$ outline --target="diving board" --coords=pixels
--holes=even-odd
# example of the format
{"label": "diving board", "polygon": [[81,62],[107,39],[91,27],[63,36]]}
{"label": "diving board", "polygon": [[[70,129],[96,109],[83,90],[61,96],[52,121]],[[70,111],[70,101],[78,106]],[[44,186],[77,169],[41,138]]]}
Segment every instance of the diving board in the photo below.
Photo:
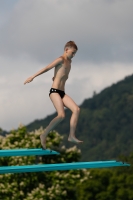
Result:
{"label": "diving board", "polygon": [[51,171],[62,170],[80,169],[98,168],[116,167],[125,166],[130,166],[130,164],[121,162],[118,162],[114,160],[115,161],[104,161],[86,162],[82,162],[68,163],[50,164],[41,164],[35,165],[17,166],[10,166],[0,167],[0,174],[13,173],[33,172]]}
{"label": "diving board", "polygon": [[25,156],[40,155],[54,155],[61,154],[57,152],[52,150],[46,149],[47,150],[40,148],[36,149],[14,149],[0,150],[0,157],[11,156]]}

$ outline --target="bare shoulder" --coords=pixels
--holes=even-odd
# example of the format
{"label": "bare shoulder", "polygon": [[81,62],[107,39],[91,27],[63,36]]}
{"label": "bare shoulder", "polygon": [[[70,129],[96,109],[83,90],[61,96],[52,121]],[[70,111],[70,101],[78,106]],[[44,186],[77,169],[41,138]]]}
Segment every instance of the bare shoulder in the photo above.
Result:
{"label": "bare shoulder", "polygon": [[58,66],[56,65],[60,65],[64,62],[64,58],[61,56],[59,57],[58,58],[54,60],[55,65]]}
{"label": "bare shoulder", "polygon": [[64,61],[64,57],[62,56],[61,56],[59,58],[61,65]]}
{"label": "bare shoulder", "polygon": [[47,71],[57,66],[62,64],[63,62],[63,58],[62,57],[58,57],[60,58],[56,58],[51,64],[49,64],[46,68]]}

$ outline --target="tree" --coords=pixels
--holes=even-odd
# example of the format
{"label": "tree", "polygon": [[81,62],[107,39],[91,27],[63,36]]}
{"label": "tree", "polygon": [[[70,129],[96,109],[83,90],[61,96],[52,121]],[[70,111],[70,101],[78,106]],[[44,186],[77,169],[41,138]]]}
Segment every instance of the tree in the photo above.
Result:
{"label": "tree", "polygon": [[[76,181],[80,179],[84,174],[78,171],[71,170],[69,171],[42,172],[32,173],[8,174],[0,175],[0,195],[1,199],[8,200],[32,200],[37,200],[46,199],[51,200],[56,198],[57,200],[66,199],[74,199],[74,194],[75,188],[74,188]],[[65,146],[61,146],[60,151],[61,155],[55,156],[24,156],[10,157],[0,158],[0,166],[23,165],[31,165],[36,163],[40,164],[45,163],[45,164],[50,163],[58,163],[78,161],[80,156],[80,152],[75,146],[72,148],[66,149]],[[41,128],[32,132],[28,133],[25,127],[21,126],[17,130],[13,130],[5,137],[0,136],[0,148],[3,149],[27,148],[40,148],[40,141],[39,136],[44,130]],[[47,147],[52,149],[59,150],[59,146],[63,138],[55,131],[52,131],[47,138]]]}
{"label": "tree", "polygon": [[[133,200],[133,166],[132,168],[133,160],[133,154],[131,154],[130,157],[125,157],[121,156],[119,159],[129,163],[131,163],[131,167],[120,167],[108,169],[90,169],[62,171],[45,172],[9,174],[0,175],[0,199],[3,200],[57,200],[107,200],[113,200],[111,199],[120,200]],[[75,162],[79,161],[81,154],[80,150],[75,146],[72,148],[67,149],[62,144],[63,137],[62,137],[55,131],[51,131],[47,138],[47,147],[54,150],[60,151],[60,155],[55,156],[26,156],[8,157],[0,158],[0,166],[23,165],[27,165],[47,163],[54,163]],[[0,149],[30,148],[40,148],[40,141],[39,136],[44,130],[41,128],[32,132],[27,132],[26,127],[20,126],[17,130],[13,130],[5,137],[0,136]]]}

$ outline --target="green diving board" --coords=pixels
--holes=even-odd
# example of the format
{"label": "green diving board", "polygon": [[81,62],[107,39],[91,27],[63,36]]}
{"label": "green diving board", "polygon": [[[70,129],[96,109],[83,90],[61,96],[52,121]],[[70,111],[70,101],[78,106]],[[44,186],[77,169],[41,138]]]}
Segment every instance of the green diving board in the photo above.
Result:
{"label": "green diving board", "polygon": [[86,162],[82,162],[68,163],[50,164],[41,164],[35,165],[17,166],[10,166],[0,167],[0,174],[15,173],[32,172],[52,171],[59,170],[63,170],[80,169],[98,168],[116,167],[125,166],[129,166],[131,165],[126,163],[120,162],[118,162],[114,160],[115,161],[104,161]]}
{"label": "green diving board", "polygon": [[0,150],[0,157],[11,156],[25,156],[40,155],[54,155],[61,154],[57,152],[52,150],[46,149],[47,150],[40,148],[38,149],[14,149]]}

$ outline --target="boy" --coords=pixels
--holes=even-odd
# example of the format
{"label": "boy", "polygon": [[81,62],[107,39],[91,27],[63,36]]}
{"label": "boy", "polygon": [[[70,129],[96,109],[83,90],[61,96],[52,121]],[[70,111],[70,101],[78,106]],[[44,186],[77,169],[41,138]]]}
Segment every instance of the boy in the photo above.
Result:
{"label": "boy", "polygon": [[74,56],[78,50],[77,45],[73,42],[75,41],[70,41],[68,42],[67,42],[64,48],[64,52],[62,56],[61,56],[55,60],[50,64],[32,76],[27,79],[24,83],[25,84],[31,82],[35,77],[40,75],[48,71],[53,68],[54,68],[54,74],[52,87],[50,90],[49,96],[56,110],[58,115],[54,118],[46,128],[44,133],[40,135],[40,137],[42,148],[46,149],[46,138],[49,132],[65,118],[65,115],[64,106],[72,111],[72,115],[70,121],[70,133],[68,139],[68,141],[72,142],[77,144],[83,142],[83,141],[78,140],[75,136],[75,132],[79,115],[80,111],[80,109],[72,99],[66,94],[65,93],[65,83],[68,78],[69,73],[71,68],[71,60]]}

